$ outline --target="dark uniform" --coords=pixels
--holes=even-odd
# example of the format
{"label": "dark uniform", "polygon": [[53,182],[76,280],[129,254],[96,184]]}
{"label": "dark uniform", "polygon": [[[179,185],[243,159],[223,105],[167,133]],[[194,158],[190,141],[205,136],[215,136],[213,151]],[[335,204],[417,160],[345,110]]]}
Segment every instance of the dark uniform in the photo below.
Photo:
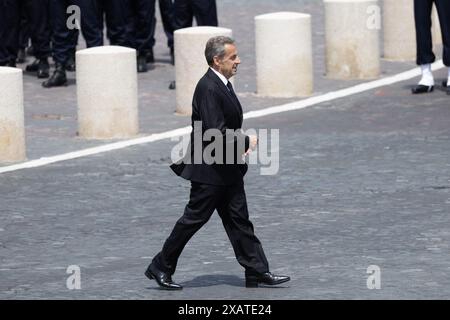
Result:
{"label": "dark uniform", "polygon": [[[15,64],[20,46],[20,27],[24,12],[32,41],[34,52],[37,62],[41,61],[45,63],[50,55],[50,28],[49,23],[48,0],[0,0],[0,65],[4,65],[15,66]],[[45,70],[37,75],[41,77],[48,77],[48,61],[45,66],[39,65],[47,70],[45,74]],[[35,64],[36,70],[31,71],[37,71],[39,64]]]}
{"label": "dark uniform", "polygon": [[68,29],[67,22],[72,13],[67,13],[67,8],[72,5],[79,6],[81,15],[80,20],[80,25],[82,33],[88,47],[102,46],[104,37],[103,29],[105,16],[108,30],[108,37],[112,45],[116,45],[127,46],[126,28],[127,6],[127,0],[50,0],[50,7],[53,36],[52,34],[53,46],[53,57],[55,61],[55,72],[49,80],[43,83],[43,86],[47,88],[66,85],[67,81],[65,71],[70,64],[71,58],[73,59],[78,37],[78,31],[75,29]]}
{"label": "dark uniform", "polygon": [[138,56],[138,72],[144,72],[148,71],[147,62],[147,56],[153,56],[153,47],[155,43],[154,35],[156,23],[155,12],[155,0],[128,0],[127,34],[128,46],[137,50]]}
{"label": "dark uniform", "polygon": [[[192,27],[194,16],[198,27],[199,26],[218,26],[217,9],[215,0],[174,0],[174,30],[185,28]],[[169,89],[173,90],[177,87],[175,81],[172,81],[169,86]],[[172,57],[173,60],[173,54]]]}
{"label": "dark uniform", "polygon": [[175,0],[174,4],[175,24],[175,29],[187,28],[192,26],[194,16],[198,26],[218,26],[217,9],[215,0]]}
{"label": "dark uniform", "polygon": [[[432,7],[434,2],[438,13],[444,47],[443,52],[443,61],[446,66],[450,67],[450,0],[414,0],[414,10],[417,46],[417,64],[422,67],[422,79],[418,86],[414,87],[412,90],[413,94],[433,92],[434,82],[431,72],[431,63],[435,62],[436,58],[435,54],[433,52],[433,47],[431,27],[432,27]],[[447,87],[447,80],[442,84]],[[450,94],[448,88],[446,93]],[[449,72],[449,80],[450,78],[450,70]]]}
{"label": "dark uniform", "polygon": [[175,29],[175,17],[173,0],[159,0],[159,5],[164,31],[168,40],[167,44],[171,51],[172,58],[173,58],[174,36],[173,34]]}
{"label": "dark uniform", "polygon": [[431,31],[432,21],[432,9],[433,3],[435,3],[439,17],[440,25],[442,33],[442,38],[444,45],[443,59],[446,66],[450,67],[450,1],[446,0],[414,0],[415,21],[417,40],[417,64],[420,65],[427,64],[435,62],[436,57],[435,56],[432,49],[432,35]]}

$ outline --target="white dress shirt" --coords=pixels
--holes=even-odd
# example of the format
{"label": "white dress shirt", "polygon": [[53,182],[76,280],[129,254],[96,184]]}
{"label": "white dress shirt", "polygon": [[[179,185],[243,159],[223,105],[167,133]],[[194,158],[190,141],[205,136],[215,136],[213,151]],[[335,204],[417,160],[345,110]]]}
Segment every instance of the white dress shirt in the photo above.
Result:
{"label": "white dress shirt", "polygon": [[[226,87],[228,83],[228,79],[226,79],[226,77],[211,67],[210,68],[220,79],[224,84]],[[228,90],[228,87],[227,88]]]}

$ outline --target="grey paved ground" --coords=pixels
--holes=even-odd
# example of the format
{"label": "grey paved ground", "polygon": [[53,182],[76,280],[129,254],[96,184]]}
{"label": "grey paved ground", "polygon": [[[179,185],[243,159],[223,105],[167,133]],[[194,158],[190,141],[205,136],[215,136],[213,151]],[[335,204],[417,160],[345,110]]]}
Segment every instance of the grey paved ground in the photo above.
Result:
{"label": "grey paved ground", "polygon": [[[246,121],[245,128],[280,128],[280,170],[278,175],[270,177],[259,175],[259,167],[252,166],[246,179],[246,187],[251,217],[274,272],[291,275],[292,281],[279,288],[244,289],[242,268],[237,264],[219,218],[215,216],[191,241],[181,256],[175,279],[186,287],[183,291],[174,293],[160,290],[142,275],[152,256],[157,253],[181,213],[188,198],[189,184],[173,175],[167,167],[173,143],[168,140],[44,167],[0,175],[0,299],[337,299],[448,299],[450,295],[450,263],[449,252],[450,230],[450,105],[448,97],[439,90],[428,96],[412,97],[409,92],[409,81],[301,110]],[[230,1],[218,1],[222,26],[233,27],[244,62],[236,85],[246,111],[284,103],[295,99],[267,99],[256,96],[252,52],[253,15],[283,9],[313,13],[316,72],[316,94],[350,86],[357,82],[329,80],[323,76],[323,26],[322,7],[318,1]],[[33,77],[25,76],[27,140],[30,159],[102,144],[76,138],[76,107],[75,86],[45,92]],[[159,25],[156,69],[140,78],[141,126],[143,135],[188,125],[190,119],[174,116],[174,92],[166,90],[173,73]],[[81,290],[68,290],[66,286],[68,265],[81,266]],[[369,290],[366,285],[368,265],[378,265],[381,269],[381,290]],[[383,63],[384,76],[410,69],[414,63]],[[445,76],[442,70],[436,74],[437,78]]]}

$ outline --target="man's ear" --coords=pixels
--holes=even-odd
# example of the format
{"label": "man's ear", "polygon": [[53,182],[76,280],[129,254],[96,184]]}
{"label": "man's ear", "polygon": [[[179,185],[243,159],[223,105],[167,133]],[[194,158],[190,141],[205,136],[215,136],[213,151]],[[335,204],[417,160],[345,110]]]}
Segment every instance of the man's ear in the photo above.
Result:
{"label": "man's ear", "polygon": [[219,57],[217,56],[216,55],[213,59],[214,65],[218,67],[220,66],[220,61],[221,61]]}

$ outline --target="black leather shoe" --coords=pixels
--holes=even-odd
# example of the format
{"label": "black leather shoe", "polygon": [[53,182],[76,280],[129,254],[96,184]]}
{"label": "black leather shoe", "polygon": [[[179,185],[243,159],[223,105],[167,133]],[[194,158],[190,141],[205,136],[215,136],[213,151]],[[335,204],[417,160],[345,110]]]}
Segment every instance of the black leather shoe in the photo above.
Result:
{"label": "black leather shoe", "polygon": [[37,77],[40,79],[47,78],[50,76],[49,71],[50,67],[49,64],[48,59],[40,59],[38,64]]}
{"label": "black leather shoe", "polygon": [[35,59],[32,63],[26,66],[25,71],[30,72],[37,72],[38,70],[40,60],[39,59]]}
{"label": "black leather shoe", "polygon": [[290,277],[286,276],[283,276],[275,275],[269,272],[257,275],[246,275],[246,287],[249,288],[256,288],[260,284],[268,285],[272,286],[281,284],[290,281]]}
{"label": "black leather shoe", "polygon": [[171,90],[175,90],[176,88],[176,81],[171,81],[170,85],[169,86],[170,91]]}
{"label": "black leather shoe", "polygon": [[150,265],[145,272],[145,276],[148,278],[157,282],[161,289],[170,290],[181,290],[182,286],[173,282],[171,275],[164,272],[158,269],[152,264],[150,264]]}
{"label": "black leather shoe", "polygon": [[137,69],[139,73],[141,73],[148,72],[148,68],[147,64],[146,57],[142,55],[139,55],[137,59]]}
{"label": "black leather shoe", "polygon": [[54,72],[51,77],[47,81],[43,82],[42,86],[45,88],[49,88],[63,86],[67,86],[67,79],[66,75],[65,66],[61,64],[56,64],[56,68]]}
{"label": "black leather shoe", "polygon": [[416,85],[418,86],[413,87],[412,90],[412,94],[418,94],[429,93],[433,92],[434,88],[434,86]]}

